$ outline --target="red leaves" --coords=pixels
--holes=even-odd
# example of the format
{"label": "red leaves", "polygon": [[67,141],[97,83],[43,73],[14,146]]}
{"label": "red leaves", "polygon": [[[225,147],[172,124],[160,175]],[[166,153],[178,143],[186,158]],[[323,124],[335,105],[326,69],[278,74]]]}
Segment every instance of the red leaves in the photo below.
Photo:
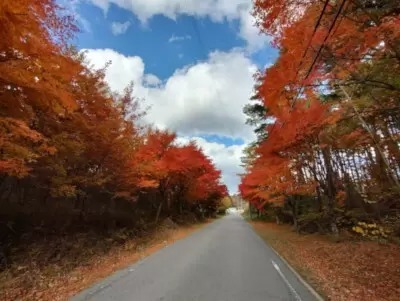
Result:
{"label": "red leaves", "polygon": [[227,193],[226,187],[220,184],[220,171],[217,171],[212,163],[195,144],[191,143],[187,145],[180,146],[175,143],[175,135],[167,132],[159,131],[150,131],[145,138],[146,142],[138,149],[131,164],[131,168],[136,170],[134,177],[141,177],[137,184],[140,188],[159,188],[163,185],[162,190],[173,190],[178,187],[184,191],[186,199],[191,202],[206,200],[207,198],[216,194],[218,199],[223,197]]}

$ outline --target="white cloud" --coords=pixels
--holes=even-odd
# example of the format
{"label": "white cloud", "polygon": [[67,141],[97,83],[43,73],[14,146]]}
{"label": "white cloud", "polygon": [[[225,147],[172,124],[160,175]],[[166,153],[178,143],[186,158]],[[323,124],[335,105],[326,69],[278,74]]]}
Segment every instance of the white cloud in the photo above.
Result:
{"label": "white cloud", "polygon": [[256,25],[256,19],[252,16],[251,11],[251,6],[250,6],[240,11],[240,31],[239,33],[240,37],[247,41],[249,51],[252,52],[259,50],[266,46],[270,39],[269,37],[264,34],[261,34],[259,29]]}
{"label": "white cloud", "polygon": [[110,49],[97,49],[95,50],[87,50],[87,56],[94,68],[103,68],[108,61],[112,62],[106,73],[106,79],[112,89],[116,91],[122,91],[132,80],[135,84],[135,89],[137,96],[144,98],[152,108],[146,118],[160,128],[169,128],[183,135],[193,135],[215,134],[243,139],[247,141],[253,140],[253,133],[250,127],[245,126],[245,116],[242,111],[243,106],[248,102],[253,90],[253,75],[257,68],[242,52],[235,50],[228,52],[215,52],[210,55],[208,60],[178,70],[169,78],[162,82],[153,75],[145,74],[145,67],[141,58],[136,56],[125,56]]}
{"label": "white cloud", "polygon": [[[253,140],[254,136],[251,128],[245,125],[245,116],[242,112],[243,105],[248,102],[253,90],[253,77],[256,67],[242,51],[218,52],[211,53],[207,61],[197,63],[178,70],[170,77],[163,81],[151,74],[145,74],[145,66],[142,59],[136,56],[125,56],[111,49],[88,49],[87,56],[94,68],[103,68],[107,62],[112,61],[106,72],[106,79],[112,90],[121,91],[133,80],[135,87],[135,92],[137,96],[144,99],[151,109],[146,117],[147,122],[151,122],[159,128],[166,128],[176,131],[181,137],[198,137],[204,135],[216,135],[242,139],[246,142]],[[232,193],[236,191],[236,186],[239,180],[236,174],[242,171],[239,165],[241,153],[244,145],[226,146],[222,144],[207,141],[202,138],[194,138],[223,172],[223,178]]]}
{"label": "white cloud", "polygon": [[186,40],[190,40],[192,37],[189,35],[182,36],[178,36],[172,35],[169,39],[168,41],[169,43],[178,42]]}
{"label": "white cloud", "polygon": [[243,172],[243,168],[240,166],[241,162],[240,158],[241,158],[245,145],[238,145],[226,146],[226,145],[214,142],[209,142],[203,138],[199,137],[195,137],[191,138],[187,137],[179,137],[178,142],[185,144],[190,141],[195,141],[198,146],[202,148],[205,154],[212,159],[218,169],[222,170],[222,180],[224,184],[228,187],[230,194],[237,193],[238,187],[237,187],[240,181],[240,177],[237,175]]}
{"label": "white cloud", "polygon": [[143,83],[144,71],[145,66],[142,59],[137,56],[125,56],[111,49],[83,49],[87,54],[87,58],[92,66],[96,69],[104,68],[107,63],[111,61],[111,63],[107,70],[105,78],[112,90],[121,92],[128,86],[131,81],[135,82],[136,88],[140,89]]}
{"label": "white cloud", "polygon": [[120,7],[131,11],[138,16],[141,21],[145,22],[152,17],[156,15],[163,15],[175,20],[177,16],[183,14],[204,17],[208,16],[215,21],[220,21],[225,18],[234,19],[238,14],[237,10],[240,5],[246,4],[250,4],[251,0],[181,0],[89,0],[94,4],[106,11],[107,11],[111,3]]}
{"label": "white cloud", "polygon": [[106,13],[111,3],[132,12],[140,19],[142,23],[146,23],[151,18],[156,15],[162,15],[175,20],[180,15],[187,15],[199,17],[208,17],[215,22],[238,20],[240,24],[239,36],[247,42],[249,51],[254,51],[259,50],[268,40],[267,36],[258,36],[258,29],[253,26],[254,22],[253,18],[250,14],[252,4],[252,0],[150,0],[89,0],[95,5],[102,8]]}
{"label": "white cloud", "polygon": [[208,60],[176,71],[171,77],[166,80],[164,85],[156,89],[147,89],[143,97],[149,101],[152,108],[148,116],[149,120],[154,120],[159,127],[172,129],[183,135],[194,135],[215,134],[232,137],[240,137],[247,141],[253,137],[251,129],[245,126],[245,116],[242,111],[243,105],[249,101],[253,87],[253,74],[257,69],[241,51],[226,52],[215,52],[210,55]]}
{"label": "white cloud", "polygon": [[123,23],[117,22],[112,22],[111,26],[111,30],[114,36],[115,35],[119,35],[123,34],[128,30],[131,25],[131,22],[129,21],[127,21]]}
{"label": "white cloud", "polygon": [[146,74],[144,75],[144,79],[143,81],[146,86],[157,86],[161,84],[162,82],[158,77],[152,74]]}

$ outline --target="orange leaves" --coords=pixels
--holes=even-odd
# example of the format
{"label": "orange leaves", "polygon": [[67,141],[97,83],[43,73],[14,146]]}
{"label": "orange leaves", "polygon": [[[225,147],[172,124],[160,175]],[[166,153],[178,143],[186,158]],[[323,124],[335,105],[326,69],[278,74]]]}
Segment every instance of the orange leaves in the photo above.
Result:
{"label": "orange leaves", "polygon": [[2,104],[2,109],[12,110],[14,105],[19,107],[20,111],[25,111],[29,108],[47,110],[52,113],[63,114],[77,108],[71,89],[71,83],[82,68],[79,63],[67,54],[65,39],[73,33],[75,29],[72,19],[67,16],[62,16],[54,0],[31,1],[27,0],[10,1],[6,0],[0,3],[0,20],[2,28],[0,35],[0,82],[11,92]]}
{"label": "orange leaves", "polygon": [[173,191],[177,190],[183,192],[187,201],[193,202],[202,201],[213,195],[218,195],[217,199],[222,198],[226,193],[226,187],[220,184],[220,172],[216,170],[212,163],[193,142],[186,145],[177,145],[175,141],[176,135],[165,131],[151,130],[146,135],[143,144],[139,147],[135,153],[127,171],[129,176],[126,178],[131,185],[136,185],[141,189],[160,189],[163,191]]}
{"label": "orange leaves", "polygon": [[213,164],[193,142],[182,146],[177,143],[175,133],[150,129],[146,132],[139,120],[145,113],[141,109],[139,100],[134,97],[133,85],[129,85],[121,95],[111,93],[105,79],[105,70],[93,71],[86,65],[84,54],[78,53],[67,44],[76,29],[73,18],[53,0],[5,0],[0,2],[0,118],[0,174],[15,177],[24,177],[31,174],[40,187],[53,197],[65,198],[94,197],[103,196],[116,199],[138,200],[142,194],[156,195],[149,202],[167,203],[168,210],[174,201],[181,206],[183,202],[194,203],[198,202],[217,201],[227,193],[226,188],[220,182],[220,173]]}
{"label": "orange leaves", "polygon": [[21,176],[25,176],[32,165],[40,158],[56,154],[56,147],[50,144],[48,137],[53,128],[60,128],[60,119],[76,110],[78,106],[72,83],[76,80],[83,67],[67,50],[66,38],[72,34],[75,29],[72,19],[62,15],[54,0],[31,1],[27,0],[19,0],[13,1],[5,0],[0,2],[0,23],[2,29],[0,33],[0,105],[1,115],[0,126],[3,167],[0,172]]}
{"label": "orange leaves", "polygon": [[266,129],[269,133],[267,140],[261,143],[256,151],[259,155],[258,159],[254,161],[253,166],[242,180],[241,193],[247,199],[253,200],[257,203],[262,204],[266,201],[280,203],[286,196],[294,194],[301,195],[314,192],[315,188],[314,180],[308,178],[306,181],[301,169],[302,159],[298,158],[301,153],[311,151],[308,145],[312,143],[324,128],[334,121],[333,116],[326,105],[321,104],[317,99],[313,99],[309,105],[305,105],[304,100],[299,100],[293,108],[287,108],[281,111],[280,118]]}
{"label": "orange leaves", "polygon": [[[318,195],[323,193],[331,200],[330,204],[343,202],[344,196],[337,192],[342,189],[340,181],[348,182],[350,175],[361,188],[364,184],[360,178],[373,176],[359,170],[360,163],[354,157],[346,158],[348,153],[363,157],[366,151],[371,161],[375,160],[369,152],[370,148],[385,149],[392,162],[385,164],[390,174],[397,173],[398,151],[398,125],[391,122],[398,117],[391,100],[398,99],[398,55],[398,44],[400,36],[398,6],[391,1],[370,2],[358,1],[312,1],[256,0],[254,13],[262,30],[274,36],[274,42],[280,51],[280,56],[274,65],[266,70],[264,75],[258,78],[257,95],[269,112],[270,124],[267,128],[267,139],[259,144],[256,150],[258,160],[253,160],[247,174],[242,179],[241,191],[244,197],[262,205],[264,201],[278,201],[286,196],[316,193],[315,189],[318,182]],[[387,171],[380,171],[379,180]],[[387,161],[383,153],[382,160]],[[393,127],[397,130],[388,130]]]}
{"label": "orange leaves", "polygon": [[[373,15],[369,12],[372,8],[363,2],[339,1],[289,1],[280,0],[268,1],[260,0],[255,2],[254,13],[262,30],[273,35],[276,44],[281,51],[278,61],[272,68],[273,72],[268,71],[262,89],[270,86],[270,90],[275,90],[274,94],[269,94],[264,90],[264,100],[269,109],[274,109],[271,103],[278,102],[281,97],[295,98],[298,90],[301,95],[301,89],[310,86],[318,86],[325,80],[343,80],[352,75],[353,71],[361,64],[366,57],[377,57],[385,53],[396,53],[396,40],[400,37],[398,13],[395,6],[389,2],[380,4],[376,2]],[[283,73],[287,77],[282,77]]]}
{"label": "orange leaves", "polygon": [[276,37],[276,42],[278,42],[285,28],[293,24],[297,19],[302,17],[303,12],[311,5],[310,1],[297,0],[293,1],[279,0],[254,0],[254,10],[253,14],[255,15],[257,22],[260,26],[266,33]]}
{"label": "orange leaves", "polygon": [[160,183],[155,180],[141,179],[143,180],[139,180],[137,184],[140,188],[158,188]]}
{"label": "orange leaves", "polygon": [[43,140],[43,136],[39,133],[29,128],[25,122],[12,118],[2,117],[4,118],[0,118],[0,126],[3,136],[2,134],[3,140],[6,137],[24,140],[28,140],[34,143],[37,143]]}
{"label": "orange leaves", "polygon": [[299,101],[293,109],[282,110],[280,117],[276,122],[276,123],[268,127],[269,135],[268,140],[259,147],[258,152],[264,155],[268,153],[276,153],[287,150],[300,144],[306,142],[316,136],[323,127],[334,121],[333,115],[329,113],[328,107],[322,104],[317,100],[313,100],[308,107],[304,102],[299,100]]}
{"label": "orange leaves", "polygon": [[133,155],[132,159],[129,167],[135,171],[134,177],[138,176],[146,181],[158,181],[166,176],[168,171],[163,161],[172,147],[172,144],[175,138],[175,134],[156,130],[157,131],[151,131],[144,137],[144,141]]}
{"label": "orange leaves", "polygon": [[332,110],[330,104],[323,104],[319,97],[318,84],[326,79],[321,70],[318,50],[326,41],[330,20],[326,11],[334,9],[323,2],[295,1],[289,2],[280,0],[270,1],[260,1],[255,2],[255,13],[265,31],[275,35],[275,42],[281,51],[280,56],[275,64],[266,70],[265,75],[259,79],[260,83],[257,88],[259,96],[274,119],[274,124],[267,126],[268,138],[257,147],[258,159],[254,161],[252,167],[242,180],[241,191],[245,197],[261,205],[265,201],[279,202],[288,195],[312,193],[315,188],[315,183],[310,174],[304,174],[302,167],[302,159],[299,155],[313,151],[310,147],[326,127],[337,120],[340,112]]}
{"label": "orange leaves", "polygon": [[26,165],[24,161],[25,160],[17,159],[2,159],[4,160],[0,160],[0,173],[6,174],[22,178],[28,174],[30,170]]}
{"label": "orange leaves", "polygon": [[371,143],[371,138],[368,133],[364,130],[360,128],[359,128],[347,134],[343,135],[342,139],[337,143],[342,147],[350,148],[354,148],[358,146],[363,146],[367,145]]}
{"label": "orange leaves", "polygon": [[43,149],[47,149],[52,150],[45,143],[45,139],[40,133],[29,128],[25,122],[14,118],[0,117],[0,148],[2,151],[0,155],[0,173],[3,173],[20,177],[26,176],[30,169],[29,165],[36,161],[41,156]]}

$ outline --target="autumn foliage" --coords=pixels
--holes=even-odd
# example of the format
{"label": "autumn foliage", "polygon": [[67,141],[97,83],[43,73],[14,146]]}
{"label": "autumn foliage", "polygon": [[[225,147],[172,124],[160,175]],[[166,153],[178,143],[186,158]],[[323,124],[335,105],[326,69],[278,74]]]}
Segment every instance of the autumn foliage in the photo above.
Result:
{"label": "autumn foliage", "polygon": [[177,219],[189,213],[200,217],[213,214],[227,191],[220,181],[220,173],[195,143],[179,144],[174,133],[145,127],[139,121],[142,114],[139,101],[133,97],[133,84],[120,95],[111,92],[104,79],[106,68],[93,72],[85,58],[85,54],[77,51],[68,43],[77,30],[73,18],[54,0],[1,0],[0,5],[0,176],[1,218],[5,226],[2,232],[11,233],[16,229],[13,219],[16,215],[22,217],[24,227],[28,227],[62,224],[76,226],[82,225],[109,226],[132,226],[152,223],[167,217]]}
{"label": "autumn foliage", "polygon": [[377,219],[383,221],[386,216],[395,216],[400,209],[399,195],[400,191],[399,112],[400,86],[400,31],[399,2],[390,0],[380,1],[361,0],[315,1],[255,0],[254,13],[261,31],[273,37],[273,45],[281,52],[275,64],[258,75],[254,101],[264,107],[265,133],[263,139],[252,145],[245,162],[247,171],[240,186],[242,196],[260,209],[273,205],[299,228],[298,221],[307,221],[302,225],[337,232],[338,226],[353,224],[347,217],[356,210],[362,220]]}

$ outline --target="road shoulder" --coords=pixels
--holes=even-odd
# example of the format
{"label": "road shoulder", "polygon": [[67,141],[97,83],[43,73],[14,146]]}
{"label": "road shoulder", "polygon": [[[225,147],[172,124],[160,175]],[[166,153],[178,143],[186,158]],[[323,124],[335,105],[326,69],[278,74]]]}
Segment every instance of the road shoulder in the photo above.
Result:
{"label": "road shoulder", "polygon": [[302,278],[314,288],[325,300],[339,300],[354,301],[358,300],[371,301],[396,301],[400,292],[400,281],[398,272],[400,265],[398,259],[400,255],[400,247],[392,244],[381,244],[377,242],[365,241],[349,241],[335,242],[326,236],[316,234],[304,235],[299,235],[291,230],[289,226],[282,226],[271,223],[257,222],[250,222],[257,234],[282,257],[284,261],[288,262]]}

